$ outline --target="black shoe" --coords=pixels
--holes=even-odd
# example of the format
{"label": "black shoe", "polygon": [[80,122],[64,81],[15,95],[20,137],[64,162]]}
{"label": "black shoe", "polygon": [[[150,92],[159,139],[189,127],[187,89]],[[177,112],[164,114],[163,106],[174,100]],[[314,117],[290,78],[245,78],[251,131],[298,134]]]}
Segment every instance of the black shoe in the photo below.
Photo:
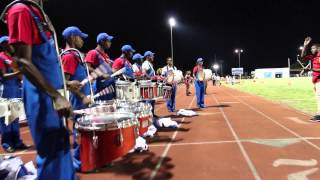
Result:
{"label": "black shoe", "polygon": [[31,148],[31,145],[27,145],[23,143],[23,144],[20,145],[15,148],[18,150],[25,150]]}
{"label": "black shoe", "polygon": [[320,115],[317,115],[313,116],[310,120],[310,121],[315,122],[320,122]]}
{"label": "black shoe", "polygon": [[10,153],[12,153],[16,150],[14,148],[10,147],[9,147],[5,149],[4,148],[5,152]]}

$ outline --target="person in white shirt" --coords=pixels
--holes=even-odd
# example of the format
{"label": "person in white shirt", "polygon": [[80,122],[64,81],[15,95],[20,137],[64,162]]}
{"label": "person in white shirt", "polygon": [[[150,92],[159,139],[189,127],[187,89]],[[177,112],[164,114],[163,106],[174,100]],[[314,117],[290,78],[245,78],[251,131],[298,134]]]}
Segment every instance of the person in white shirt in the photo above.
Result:
{"label": "person in white shirt", "polygon": [[[142,72],[148,79],[152,79],[156,77],[156,73],[153,67],[154,55],[156,54],[150,51],[146,51],[144,54],[145,61],[142,64]],[[158,118],[154,111],[155,107],[155,100],[149,100],[145,102],[152,104],[151,105],[152,107],[152,111],[153,117]]]}
{"label": "person in white shirt", "polygon": [[132,65],[132,69],[134,73],[135,77],[141,77],[143,76],[142,65],[143,60],[144,56],[140,55],[142,54],[137,53],[133,56],[132,60],[134,61],[133,67]]}
{"label": "person in white shirt", "polygon": [[[172,85],[172,92],[171,97],[167,99],[167,108],[169,112],[174,112],[175,110],[175,100],[177,85],[176,86],[175,82],[170,82],[170,81],[166,83],[168,83]],[[173,61],[171,57],[168,57],[167,60],[167,65],[162,68],[162,76],[168,78],[168,77],[173,75],[173,71],[178,69],[173,65]]]}

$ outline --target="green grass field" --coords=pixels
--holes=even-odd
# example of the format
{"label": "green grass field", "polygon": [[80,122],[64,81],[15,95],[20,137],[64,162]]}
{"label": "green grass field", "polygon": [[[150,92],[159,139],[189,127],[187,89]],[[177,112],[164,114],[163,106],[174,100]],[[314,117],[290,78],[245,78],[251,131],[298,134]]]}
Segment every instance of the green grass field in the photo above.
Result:
{"label": "green grass field", "polygon": [[241,80],[241,84],[231,85],[227,85],[228,87],[235,88],[239,90],[260,96],[278,103],[282,103],[299,110],[308,113],[312,114],[312,113],[316,112],[316,102],[314,93],[313,89],[313,85],[310,78],[287,78],[285,79],[267,79],[247,80]]}

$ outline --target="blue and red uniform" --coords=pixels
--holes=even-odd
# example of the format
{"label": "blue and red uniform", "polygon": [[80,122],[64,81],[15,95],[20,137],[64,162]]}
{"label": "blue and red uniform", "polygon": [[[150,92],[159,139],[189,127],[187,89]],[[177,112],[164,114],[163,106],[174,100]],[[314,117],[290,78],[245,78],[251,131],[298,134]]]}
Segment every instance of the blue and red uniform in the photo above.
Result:
{"label": "blue and red uniform", "polygon": [[[303,58],[304,60],[308,61],[310,60],[312,64],[312,69],[320,69],[320,53],[318,53],[314,55],[309,55]],[[312,81],[314,84],[320,82],[320,72],[313,71],[312,74]]]}
{"label": "blue and red uniform", "polygon": [[[5,121],[3,116],[1,119],[0,117],[0,125],[2,137],[1,142],[3,148],[6,149],[10,148],[10,147],[14,149],[18,149],[24,145],[21,139],[20,140],[19,123],[19,118],[18,118],[8,125],[5,124]],[[18,77],[14,77],[14,78],[7,80],[2,80],[3,88],[3,92],[1,97],[4,98],[10,99],[11,98],[21,98],[22,94],[21,89],[21,81]],[[13,69],[13,58],[7,54],[1,51],[0,56],[0,70],[4,73],[10,73],[14,72]]]}
{"label": "blue and red uniform", "polygon": [[203,80],[199,79],[200,73],[203,73],[203,68],[201,64],[199,64],[193,68],[193,74],[195,75],[196,79],[195,78],[194,83],[196,91],[197,102],[197,106],[200,108],[204,108],[205,106],[204,102],[205,90],[205,85]]}
{"label": "blue and red uniform", "polygon": [[[167,100],[167,108],[169,112],[174,112],[175,110],[175,100],[177,88],[177,86],[176,82],[174,82],[170,85],[172,85],[172,91],[171,95]],[[170,67],[168,65],[162,68],[162,76],[167,77],[168,77],[168,73],[171,71],[177,70],[176,66]]]}
{"label": "blue and red uniform", "polygon": [[[55,110],[53,106],[53,100],[47,93],[42,91],[31,83],[28,79],[24,77],[23,82],[23,99],[27,118],[32,137],[37,151],[37,167],[38,179],[54,180],[77,179],[74,171],[70,150],[69,133],[65,127],[62,119]],[[21,0],[11,6],[8,10],[7,15],[7,19],[9,34],[9,44],[21,43],[32,46],[32,62],[41,73],[45,80],[56,90],[63,89],[63,84],[62,73],[60,68],[58,55],[55,48],[55,43],[51,34],[45,24],[49,24],[44,19],[45,15],[41,11],[35,4],[30,2]]]}
{"label": "blue and red uniform", "polygon": [[[87,54],[85,58],[85,61],[90,64],[91,64],[94,69],[96,68],[103,63],[107,63],[111,67],[113,63],[110,59],[108,54],[96,48],[97,49],[90,50]],[[94,84],[95,87],[94,94],[98,93],[103,90],[110,85],[115,86],[115,81],[113,78],[108,80],[106,80],[101,77],[98,77]],[[114,98],[115,96],[115,94],[113,92],[112,94],[108,94],[99,97],[99,100],[110,100]]]}
{"label": "blue and red uniform", "polygon": [[114,61],[114,62],[112,66],[112,69],[119,70],[125,67],[126,69],[124,73],[126,75],[130,77],[134,77],[134,73],[132,67],[132,65],[129,60],[122,56],[118,58]]}
{"label": "blue and red uniform", "polygon": [[[71,50],[66,50],[62,53],[61,58],[63,66],[64,72],[65,73],[71,76],[69,80],[71,81],[75,80],[80,82],[88,77],[86,66],[86,64],[82,61],[81,54],[80,55],[78,51],[73,50],[69,49]],[[73,137],[74,158],[74,166],[78,171],[80,168],[81,163],[80,160],[80,146],[76,141],[76,130],[74,127],[73,132],[74,139]],[[71,93],[70,96],[69,100],[72,105],[73,109],[74,110],[78,110],[87,108],[89,106],[82,103],[82,99]],[[87,96],[90,95],[90,88],[89,84],[87,84],[82,87],[81,92],[82,93]],[[75,122],[78,116],[74,116],[73,119]]]}

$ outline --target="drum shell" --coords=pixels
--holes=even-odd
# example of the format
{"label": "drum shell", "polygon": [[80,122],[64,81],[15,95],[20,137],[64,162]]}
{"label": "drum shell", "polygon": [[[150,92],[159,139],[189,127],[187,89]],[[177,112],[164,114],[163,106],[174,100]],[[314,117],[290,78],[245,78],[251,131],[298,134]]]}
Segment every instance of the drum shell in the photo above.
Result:
{"label": "drum shell", "polygon": [[[89,172],[101,168],[109,163],[110,163],[118,158],[123,156],[127,154],[130,150],[134,148],[135,144],[136,136],[136,126],[129,127],[118,129],[109,130],[101,131],[87,131],[79,130],[80,142],[80,159],[82,163],[81,166],[81,172]],[[93,141],[93,136],[97,136],[98,145],[96,146]],[[123,141],[119,140],[122,135]]]}
{"label": "drum shell", "polygon": [[140,92],[135,82],[117,81],[116,84],[116,98],[120,100],[140,100]]}

